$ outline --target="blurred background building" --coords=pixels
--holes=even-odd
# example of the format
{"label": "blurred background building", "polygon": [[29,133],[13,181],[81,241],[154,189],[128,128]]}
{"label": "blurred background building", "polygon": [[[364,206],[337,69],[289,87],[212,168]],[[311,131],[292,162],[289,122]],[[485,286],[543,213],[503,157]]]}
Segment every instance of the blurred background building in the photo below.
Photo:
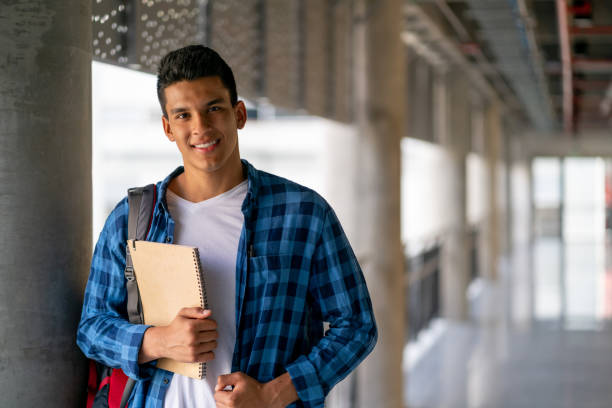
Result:
{"label": "blurred background building", "polygon": [[160,58],[170,50],[192,43],[203,43],[217,49],[235,71],[239,95],[247,102],[249,121],[239,135],[241,155],[261,169],[290,178],[320,192],[334,207],[362,265],[372,297],[380,333],[378,346],[365,362],[331,392],[326,407],[432,407],[610,407],[612,394],[608,379],[612,371],[612,279],[610,237],[612,212],[612,5],[606,0],[122,0],[67,1],[35,0],[0,2],[0,117],[3,146],[0,151],[2,233],[0,243],[0,407],[82,406],[86,383],[85,362],[73,341],[93,245],[108,214],[129,188],[160,180],[182,162],[177,150],[163,135],[154,74]]}

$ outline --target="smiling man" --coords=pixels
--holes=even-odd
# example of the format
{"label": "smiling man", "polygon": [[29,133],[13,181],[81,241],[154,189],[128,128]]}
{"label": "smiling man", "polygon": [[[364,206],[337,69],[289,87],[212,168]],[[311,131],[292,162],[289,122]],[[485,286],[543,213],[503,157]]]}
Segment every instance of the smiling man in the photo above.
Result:
{"label": "smiling man", "polygon": [[[218,407],[322,407],[327,393],[373,349],[377,335],[370,298],[357,260],[332,209],[316,192],[285,179],[257,170],[239,155],[238,132],[248,120],[244,103],[238,100],[233,72],[215,51],[203,46],[190,46],[168,53],[160,63],[157,88],[165,134],[179,149],[184,163],[156,186],[157,195],[148,240],[198,247],[206,279],[209,309],[183,308],[169,325],[154,327],[129,323],[126,314],[126,288],[124,276],[128,210],[126,198],[111,213],[96,245],[76,342],[89,358],[122,370],[137,381],[129,401],[129,407],[207,408]],[[186,362],[207,362],[207,378],[197,380],[155,368],[155,361],[163,356]],[[324,333],[323,322],[330,324]]]}

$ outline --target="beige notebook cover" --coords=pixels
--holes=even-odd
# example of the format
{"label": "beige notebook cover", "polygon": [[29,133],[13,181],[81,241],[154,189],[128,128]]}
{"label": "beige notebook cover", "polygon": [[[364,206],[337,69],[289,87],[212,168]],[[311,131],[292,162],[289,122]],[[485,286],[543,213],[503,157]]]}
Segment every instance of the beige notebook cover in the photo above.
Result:
{"label": "beige notebook cover", "polygon": [[[142,305],[145,324],[156,326],[168,325],[174,318],[182,307],[198,307],[207,308],[205,285],[197,248],[187,246],[141,241],[128,240],[128,246],[133,264]],[[166,358],[158,359],[157,367],[193,378],[200,379],[205,378],[206,370],[205,363],[184,363]]]}

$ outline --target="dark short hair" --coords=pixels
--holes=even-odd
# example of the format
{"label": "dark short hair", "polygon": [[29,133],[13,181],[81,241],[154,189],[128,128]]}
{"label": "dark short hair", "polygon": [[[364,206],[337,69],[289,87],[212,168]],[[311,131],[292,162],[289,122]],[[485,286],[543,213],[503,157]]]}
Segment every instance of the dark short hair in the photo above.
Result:
{"label": "dark short hair", "polygon": [[161,59],[158,71],[157,82],[157,93],[163,114],[167,117],[165,106],[166,101],[164,92],[165,88],[177,82],[185,80],[194,80],[203,77],[218,76],[223,84],[229,91],[231,105],[237,104],[237,94],[236,85],[233,73],[231,69],[225,61],[221,58],[217,52],[210,48],[202,45],[190,45],[185,47],[172,51],[167,54]]}

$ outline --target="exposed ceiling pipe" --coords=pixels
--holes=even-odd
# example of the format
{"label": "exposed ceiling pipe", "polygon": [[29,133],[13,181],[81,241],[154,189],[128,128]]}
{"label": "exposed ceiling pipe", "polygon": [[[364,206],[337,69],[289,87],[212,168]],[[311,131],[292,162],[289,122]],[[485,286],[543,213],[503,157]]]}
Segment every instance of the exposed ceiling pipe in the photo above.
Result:
{"label": "exposed ceiling pipe", "polygon": [[[422,47],[416,47],[417,53],[419,49],[428,49],[438,57],[442,56],[450,62],[462,68],[475,87],[479,89],[482,94],[492,100],[500,101],[504,110],[508,109],[505,101],[500,100],[496,91],[483,76],[481,72],[475,69],[474,67],[458,49],[455,44],[451,43],[438,27],[418,6],[412,5],[404,5],[404,11],[407,16],[411,16],[416,25],[402,34],[402,41],[413,48],[415,44],[421,43]],[[432,46],[439,51],[432,51]],[[437,62],[437,57],[436,59],[431,62]],[[424,54],[423,57],[428,58]]]}
{"label": "exposed ceiling pipe", "polygon": [[557,14],[559,33],[562,64],[563,101],[563,113],[564,131],[567,133],[573,133],[573,98],[572,75],[572,66],[568,22],[567,5],[565,0],[556,0]]}
{"label": "exposed ceiling pipe", "polygon": [[411,32],[405,31],[401,33],[401,38],[404,43],[410,47],[421,57],[431,65],[442,71],[446,71],[448,69],[447,65],[448,65],[444,58],[435,51],[428,47],[424,41],[415,34]]}
{"label": "exposed ceiling pipe", "polygon": [[471,40],[470,36],[468,32],[463,25],[459,19],[448,5],[444,0],[435,0],[436,5],[459,36],[462,42],[470,42]]}
{"label": "exposed ceiling pipe", "polygon": [[530,14],[524,0],[515,0],[519,11],[519,14],[523,21],[524,33],[528,43],[531,56],[533,63],[534,72],[537,80],[537,84],[540,88],[541,96],[546,106],[547,113],[551,120],[554,115],[551,108],[552,102],[551,104],[550,93],[547,84],[547,80],[544,73],[544,60],[542,57],[540,50],[536,41],[533,27],[535,26],[534,18]]}
{"label": "exposed ceiling pipe", "polygon": [[610,80],[586,79],[573,79],[572,84],[574,89],[583,91],[587,91],[603,93],[606,88],[610,85]]}
{"label": "exposed ceiling pipe", "polygon": [[544,64],[536,42],[533,30],[533,20],[522,0],[467,0],[470,10],[470,14],[478,24],[481,32],[486,39],[487,46],[496,61],[496,65],[506,78],[520,101],[533,125],[540,131],[549,131],[555,127],[555,115],[544,71]]}
{"label": "exposed ceiling pipe", "polygon": [[[506,83],[499,73],[487,59],[482,52],[479,45],[474,44],[474,47],[470,47],[470,53],[474,58],[479,67],[485,75],[491,76],[491,80],[498,91],[508,103],[512,100],[512,105],[516,106],[520,105],[516,99],[513,92]],[[444,16],[457,34],[462,44],[460,45],[473,44],[471,36],[461,21],[455,13],[449,6],[445,0],[435,0],[435,3],[440,11]]]}
{"label": "exposed ceiling pipe", "polygon": [[[600,107],[601,102],[605,99],[606,96],[603,92],[607,90],[605,86],[602,90],[602,93],[598,94],[587,94],[579,96],[574,96],[574,102],[578,104],[585,111]],[[557,96],[553,96],[553,103],[557,106],[561,106],[563,102],[561,94]]]}
{"label": "exposed ceiling pipe", "polygon": [[603,26],[581,27],[574,26],[570,28],[570,34],[575,35],[585,36],[592,35],[612,35],[612,26]]}
{"label": "exposed ceiling pipe", "polygon": [[[572,72],[590,74],[604,74],[608,75],[612,74],[612,60],[604,59],[592,59],[578,58],[574,57],[572,60]],[[546,73],[552,75],[562,75],[562,64],[558,62],[548,62],[546,65]]]}
{"label": "exposed ceiling pipe", "polygon": [[572,70],[578,72],[578,71],[586,73],[597,73],[608,74],[612,73],[612,59],[573,58],[572,65]]}

